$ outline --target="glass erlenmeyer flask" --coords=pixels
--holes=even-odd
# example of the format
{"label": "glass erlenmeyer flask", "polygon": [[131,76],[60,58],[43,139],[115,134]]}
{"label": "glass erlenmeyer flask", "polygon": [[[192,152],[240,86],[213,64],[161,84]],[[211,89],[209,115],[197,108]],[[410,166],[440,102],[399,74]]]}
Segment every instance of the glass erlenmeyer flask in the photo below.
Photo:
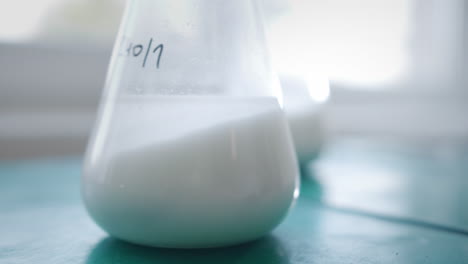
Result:
{"label": "glass erlenmeyer flask", "polygon": [[251,0],[179,0],[175,1],[157,0],[133,0],[128,3],[111,62],[95,129],[89,144],[82,179],[82,192],[87,209],[95,221],[111,235],[134,243],[165,247],[210,247],[234,244],[258,238],[273,229],[284,217],[298,193],[298,180],[297,163],[291,142],[288,126],[279,103],[281,91],[270,66],[265,46],[264,34],[257,8]]}

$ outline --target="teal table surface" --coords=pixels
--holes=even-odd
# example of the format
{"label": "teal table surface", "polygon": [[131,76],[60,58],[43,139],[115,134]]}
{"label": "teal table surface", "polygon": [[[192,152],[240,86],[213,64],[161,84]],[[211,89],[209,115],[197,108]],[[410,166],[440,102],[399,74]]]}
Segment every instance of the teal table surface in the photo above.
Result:
{"label": "teal table surface", "polygon": [[439,143],[423,144],[408,143],[402,144],[349,140],[331,146],[324,153],[322,159],[308,167],[307,173],[311,173],[316,180],[320,182],[321,190],[321,202],[327,205],[353,211],[404,219],[411,221],[437,225],[468,233],[468,144],[443,144]]}
{"label": "teal table surface", "polygon": [[31,161],[0,162],[0,263],[14,264],[19,263],[79,263],[96,264],[117,263],[121,264],[158,263],[380,263],[468,263],[468,195],[468,153],[463,146],[426,147],[353,141],[331,144],[319,159],[304,170],[300,199],[286,220],[268,236],[257,241],[227,248],[196,250],[177,250],[142,247],[112,239],[97,227],[88,216],[82,204],[79,191],[80,159],[51,159]]}

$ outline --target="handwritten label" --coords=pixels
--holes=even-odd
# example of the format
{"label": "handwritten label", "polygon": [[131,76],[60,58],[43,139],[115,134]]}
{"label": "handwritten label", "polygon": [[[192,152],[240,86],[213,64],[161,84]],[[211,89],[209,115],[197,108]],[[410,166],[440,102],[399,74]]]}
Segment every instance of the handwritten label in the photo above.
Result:
{"label": "handwritten label", "polygon": [[[164,50],[164,44],[158,44],[154,43],[153,38],[150,38],[147,45],[140,43],[136,43],[129,41],[127,37],[123,37],[121,44],[121,50],[119,54],[121,56],[136,58],[142,58],[142,66],[144,69],[147,65],[155,65],[156,68],[159,69],[162,55]],[[154,61],[154,64],[152,62],[150,61]]]}

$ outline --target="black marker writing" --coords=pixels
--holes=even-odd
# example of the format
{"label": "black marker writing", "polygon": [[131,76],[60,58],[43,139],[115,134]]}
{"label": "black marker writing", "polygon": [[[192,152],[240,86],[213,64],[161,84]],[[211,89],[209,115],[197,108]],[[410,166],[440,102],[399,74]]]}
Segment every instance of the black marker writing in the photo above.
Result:
{"label": "black marker writing", "polygon": [[159,68],[160,61],[161,57],[162,54],[164,49],[164,45],[163,44],[159,44],[154,50],[153,53],[154,53],[159,50],[159,53],[156,65],[157,68]]}
{"label": "black marker writing", "polygon": [[121,43],[121,47],[125,51],[119,53],[120,56],[124,56],[138,58],[145,51],[144,57],[142,63],[142,67],[145,68],[148,60],[155,56],[156,61],[154,65],[159,69],[162,55],[164,50],[164,44],[158,44],[153,50],[153,39],[151,37],[146,47],[141,43],[136,44],[132,42],[128,41],[127,37],[123,37]]}

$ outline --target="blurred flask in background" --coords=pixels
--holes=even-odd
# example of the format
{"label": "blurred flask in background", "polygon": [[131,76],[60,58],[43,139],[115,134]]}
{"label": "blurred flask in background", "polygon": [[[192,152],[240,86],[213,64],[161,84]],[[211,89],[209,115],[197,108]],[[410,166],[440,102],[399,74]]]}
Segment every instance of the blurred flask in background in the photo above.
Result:
{"label": "blurred flask in background", "polygon": [[[309,32],[303,30],[307,21],[300,20],[294,15],[293,3],[287,0],[261,1],[264,8],[269,26],[268,32],[272,49],[273,62],[276,69],[279,73],[283,94],[284,108],[286,112],[299,162],[305,166],[309,161],[316,160],[325,141],[325,136],[323,105],[327,102],[330,93],[329,84],[325,68],[318,59],[319,50],[315,49],[312,44],[305,53],[297,53],[307,40]],[[291,39],[291,33],[286,34],[283,30],[286,25],[288,32],[297,32],[295,37]],[[303,23],[299,28],[297,23]]]}

